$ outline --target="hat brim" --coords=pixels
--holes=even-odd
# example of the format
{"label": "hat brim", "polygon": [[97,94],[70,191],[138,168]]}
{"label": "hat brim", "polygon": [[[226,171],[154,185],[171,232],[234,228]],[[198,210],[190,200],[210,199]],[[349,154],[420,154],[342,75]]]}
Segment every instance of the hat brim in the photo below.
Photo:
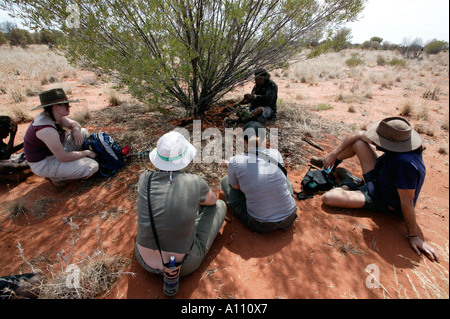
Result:
{"label": "hat brim", "polygon": [[40,105],[29,110],[32,111],[39,109],[44,108],[48,106],[60,104],[74,103],[78,103],[80,101],[78,100],[67,100],[63,101],[60,101],[43,105]]}
{"label": "hat brim", "polygon": [[367,133],[367,137],[376,145],[380,147],[385,150],[393,152],[397,152],[399,153],[412,151],[418,149],[422,144],[422,140],[418,132],[411,128],[411,137],[409,140],[400,142],[395,142],[387,139],[379,135],[377,132],[378,127],[382,120],[376,122],[368,129]]}
{"label": "hat brim", "polygon": [[196,149],[192,144],[188,143],[188,149],[185,155],[180,159],[173,161],[167,161],[160,158],[157,153],[156,147],[149,155],[150,160],[155,167],[161,170],[166,171],[177,171],[182,169],[188,166],[193,159],[195,158],[196,154]]}

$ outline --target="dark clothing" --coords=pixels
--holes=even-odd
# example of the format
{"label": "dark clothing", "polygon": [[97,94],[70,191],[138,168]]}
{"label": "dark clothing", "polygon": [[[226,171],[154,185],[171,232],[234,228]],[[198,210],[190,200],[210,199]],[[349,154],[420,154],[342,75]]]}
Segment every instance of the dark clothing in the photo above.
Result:
{"label": "dark clothing", "polygon": [[425,165],[421,154],[415,152],[401,153],[386,152],[376,160],[375,169],[376,173],[374,182],[369,182],[367,186],[369,195],[379,201],[400,211],[401,207],[400,200],[397,189],[415,189],[414,204],[415,206],[425,178],[426,172]]}
{"label": "dark clothing", "polygon": [[14,292],[20,287],[20,285],[37,275],[34,273],[26,273],[28,274],[16,275],[15,275],[0,277],[0,299],[6,299],[10,298],[14,296]]}
{"label": "dark clothing", "polygon": [[[36,136],[36,132],[44,128],[50,127],[56,129],[56,127],[49,125],[37,126],[33,126],[33,122],[28,128],[25,135],[24,140],[24,151],[26,155],[27,160],[32,163],[39,162],[44,159],[48,156],[52,156],[54,154],[50,150],[45,143]],[[61,143],[64,143],[65,137],[65,133],[62,129],[58,131],[60,137]]]}
{"label": "dark clothing", "polygon": [[386,213],[394,213],[401,214],[401,211],[394,210],[394,209],[370,196],[368,192],[368,185],[373,183],[376,179],[376,172],[377,171],[373,170],[363,175],[365,183],[366,184],[358,188],[353,182],[354,188],[351,187],[351,183],[346,185],[352,190],[360,190],[364,195],[365,199],[365,203],[362,209]]}
{"label": "dark clothing", "polygon": [[7,146],[8,145],[2,142],[4,141],[0,141],[0,160],[5,160],[9,159],[11,154],[10,153],[6,151]]}
{"label": "dark clothing", "polygon": [[275,82],[271,81],[273,80],[266,79],[265,84],[259,87],[255,85],[252,90],[251,94],[256,95],[256,99],[251,102],[251,106],[250,110],[252,111],[258,107],[263,107],[268,106],[273,110],[273,114],[275,114],[277,110],[277,98],[278,88]]}

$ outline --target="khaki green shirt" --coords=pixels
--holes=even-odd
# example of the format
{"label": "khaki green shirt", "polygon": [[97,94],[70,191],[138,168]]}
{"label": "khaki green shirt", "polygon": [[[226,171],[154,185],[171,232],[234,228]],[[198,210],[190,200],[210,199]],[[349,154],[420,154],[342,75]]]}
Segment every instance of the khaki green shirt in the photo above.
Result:
{"label": "khaki green shirt", "polygon": [[[204,202],[209,191],[209,187],[205,180],[199,176],[179,171],[172,172],[172,179],[173,183],[171,183],[169,178],[170,172],[156,171],[153,175],[150,194],[152,210],[161,250],[184,254],[188,253],[193,243],[196,232],[196,219],[198,215],[198,208],[199,202]],[[138,184],[138,216],[137,243],[141,246],[156,250],[158,249],[153,235],[148,209],[147,194],[148,177],[149,179],[151,172],[146,171],[140,177]]]}

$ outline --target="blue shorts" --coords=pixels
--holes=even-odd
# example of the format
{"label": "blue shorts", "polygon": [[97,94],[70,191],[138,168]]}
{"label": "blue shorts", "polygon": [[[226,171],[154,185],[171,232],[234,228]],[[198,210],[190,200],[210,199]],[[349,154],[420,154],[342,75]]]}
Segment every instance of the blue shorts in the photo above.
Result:
{"label": "blue shorts", "polygon": [[363,186],[359,187],[359,191],[361,191],[364,195],[365,199],[365,203],[363,207],[362,208],[364,209],[386,213],[398,213],[396,210],[391,208],[387,205],[383,203],[382,203],[371,196],[369,195],[368,188],[368,184],[370,183],[374,183],[376,174],[375,170],[372,170],[367,173],[362,175],[363,176],[365,183]]}
{"label": "blue shorts", "polygon": [[377,211],[385,213],[390,213],[397,212],[393,209],[392,209],[387,205],[377,200],[369,195],[368,188],[368,184],[375,182],[376,172],[375,170],[372,170],[367,173],[363,175],[365,183],[363,186],[358,187],[354,182],[347,179],[342,181],[339,186],[347,186],[350,190],[354,191],[358,190],[362,192],[365,198],[365,203],[362,209]]}

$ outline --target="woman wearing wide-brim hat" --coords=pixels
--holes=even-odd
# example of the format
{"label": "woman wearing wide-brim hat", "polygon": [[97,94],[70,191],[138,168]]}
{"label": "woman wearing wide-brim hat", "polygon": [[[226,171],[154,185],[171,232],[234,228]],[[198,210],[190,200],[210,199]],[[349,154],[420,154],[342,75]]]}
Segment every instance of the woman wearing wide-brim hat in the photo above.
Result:
{"label": "woman wearing wide-brim hat", "polygon": [[[406,228],[406,236],[413,250],[419,255],[423,252],[430,260],[440,262],[439,256],[431,246],[424,242],[422,233],[415,217],[415,208],[426,174],[426,170],[422,155],[423,150],[421,137],[406,119],[399,117],[388,117],[373,124],[369,129],[348,137],[326,157],[323,160],[323,167],[335,169],[342,161],[356,155],[360,162],[362,169],[365,184],[361,186],[356,185],[351,179],[344,179],[340,186],[329,191],[322,196],[323,203],[328,206],[348,208],[359,208],[383,212],[389,214],[397,212],[403,217]],[[370,145],[375,145],[377,150],[384,152],[380,157]]]}
{"label": "woman wearing wide-brim hat", "polygon": [[[31,169],[36,175],[46,178],[54,184],[58,188],[66,185],[68,180],[76,180],[86,178],[91,176],[98,171],[99,166],[95,159],[95,153],[89,150],[83,150],[82,145],[85,139],[89,137],[89,132],[85,129],[77,122],[69,118],[70,110],[70,103],[75,103],[79,100],[69,100],[62,89],[58,88],[42,92],[39,96],[41,104],[31,109],[34,110],[44,109],[34,119],[27,130],[24,139],[24,152]],[[70,133],[65,133],[67,128]]]}

